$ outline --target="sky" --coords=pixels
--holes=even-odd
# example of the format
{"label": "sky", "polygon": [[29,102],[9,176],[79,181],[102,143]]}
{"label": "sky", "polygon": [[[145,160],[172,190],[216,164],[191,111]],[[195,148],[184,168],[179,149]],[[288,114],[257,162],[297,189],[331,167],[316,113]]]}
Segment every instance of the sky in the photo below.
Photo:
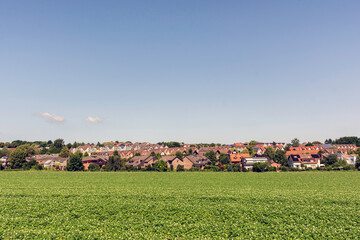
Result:
{"label": "sky", "polygon": [[210,0],[182,1],[136,1],[25,1],[1,0],[0,5],[0,87],[1,91],[0,140],[4,142],[19,139],[32,141],[62,138],[67,142],[79,141],[90,142],[116,141],[151,142],[168,141],[232,143],[252,140],[288,142],[295,137],[304,142],[344,136],[360,136],[360,29],[360,0],[335,1],[331,0],[317,1],[257,1],[214,1]]}

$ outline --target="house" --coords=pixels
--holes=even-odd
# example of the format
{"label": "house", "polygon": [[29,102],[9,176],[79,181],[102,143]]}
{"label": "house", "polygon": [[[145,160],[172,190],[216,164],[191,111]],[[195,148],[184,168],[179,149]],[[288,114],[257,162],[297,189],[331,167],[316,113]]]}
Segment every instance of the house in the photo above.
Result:
{"label": "house", "polygon": [[339,158],[343,160],[346,160],[347,164],[351,164],[355,165],[356,164],[357,156],[356,154],[348,154],[350,155],[345,154],[341,154],[341,156]]}
{"label": "house", "polygon": [[306,155],[293,154],[288,157],[288,161],[289,167],[298,168],[303,168],[307,167],[308,168],[312,168],[323,167],[324,165],[320,163],[321,158],[320,155],[316,154],[304,154]]}
{"label": "house", "polygon": [[241,159],[241,163],[243,168],[247,169],[251,169],[253,168],[253,164],[256,163],[261,162],[259,163],[264,163],[268,162],[270,165],[270,159],[267,157],[245,157]]}
{"label": "house", "polygon": [[87,156],[89,157],[84,157],[82,160],[82,162],[84,166],[84,170],[88,170],[89,165],[92,164],[98,165],[100,168],[105,165],[108,159],[102,156]]}
{"label": "house", "polygon": [[59,170],[65,170],[69,158],[63,158],[58,156],[58,154],[51,154],[49,155],[37,155],[30,157],[25,160],[29,161],[34,160],[39,164],[46,168],[56,168]]}
{"label": "house", "polygon": [[286,152],[286,156],[289,157],[291,155],[307,155],[318,154],[318,152],[324,148],[317,146],[305,146],[303,147],[292,147]]}
{"label": "house", "polygon": [[157,158],[153,156],[147,155],[144,156],[135,156],[128,161],[125,165],[129,166],[138,167],[146,168],[148,165],[152,165],[152,167],[157,160]]}
{"label": "house", "polygon": [[243,158],[247,158],[251,156],[250,155],[249,153],[240,153],[234,152],[236,153],[231,153],[230,156],[230,160],[232,164],[239,164],[241,163],[241,159]]}
{"label": "house", "polygon": [[167,162],[169,168],[171,164],[175,170],[179,165],[185,166],[184,167],[184,169],[189,169],[193,166],[193,162],[188,158],[186,157],[182,159],[180,159],[175,156],[165,156],[161,158],[163,161]]}
{"label": "house", "polygon": [[145,168],[149,166],[149,165],[154,166],[155,162],[158,161],[157,157],[153,156],[148,156],[150,155],[144,157],[147,157],[141,162],[139,166],[142,166],[140,167]]}
{"label": "house", "polygon": [[[192,167],[196,167],[200,169],[203,169],[206,164],[207,164],[209,160],[204,156],[198,155],[189,155],[185,157],[184,157],[182,161],[184,162],[190,160],[188,161],[192,162]],[[185,169],[185,166],[184,167]]]}

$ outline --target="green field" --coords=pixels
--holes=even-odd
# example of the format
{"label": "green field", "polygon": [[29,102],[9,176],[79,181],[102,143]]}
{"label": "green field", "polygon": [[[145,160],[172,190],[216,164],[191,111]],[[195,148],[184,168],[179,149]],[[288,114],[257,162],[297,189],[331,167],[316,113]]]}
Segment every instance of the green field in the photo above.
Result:
{"label": "green field", "polygon": [[39,238],[70,239],[94,238],[99,239],[190,239],[199,238],[203,239],[250,238],[327,238],[352,239],[360,237],[360,172],[301,172],[279,173],[225,173],[197,172],[171,173],[137,172],[130,173],[84,172],[77,173],[67,172],[2,172],[0,174],[0,239],[35,239]]}

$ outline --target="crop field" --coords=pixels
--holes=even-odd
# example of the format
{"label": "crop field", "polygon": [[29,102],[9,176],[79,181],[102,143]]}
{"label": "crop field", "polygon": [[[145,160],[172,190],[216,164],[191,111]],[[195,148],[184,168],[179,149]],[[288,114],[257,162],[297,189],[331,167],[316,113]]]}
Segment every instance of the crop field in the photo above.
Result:
{"label": "crop field", "polygon": [[284,238],[288,239],[321,238],[355,239],[360,237],[360,172],[314,172],[262,173],[187,172],[179,173],[131,172],[38,172],[34,171],[22,172],[11,172],[1,171],[0,176],[0,239],[150,239],[225,239]]}

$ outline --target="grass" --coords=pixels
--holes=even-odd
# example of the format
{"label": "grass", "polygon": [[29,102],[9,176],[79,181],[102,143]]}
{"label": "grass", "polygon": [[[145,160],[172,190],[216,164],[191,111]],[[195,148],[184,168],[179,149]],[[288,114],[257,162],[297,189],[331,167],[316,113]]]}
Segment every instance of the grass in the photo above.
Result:
{"label": "grass", "polygon": [[82,172],[78,173],[64,172],[30,172],[0,172],[0,239],[52,239],[80,239],[87,238],[94,239],[190,239],[199,238],[203,239],[268,238],[327,238],[351,239],[360,237],[360,172],[300,172],[278,173],[226,173],[196,172],[173,173],[136,172],[130,173]]}

